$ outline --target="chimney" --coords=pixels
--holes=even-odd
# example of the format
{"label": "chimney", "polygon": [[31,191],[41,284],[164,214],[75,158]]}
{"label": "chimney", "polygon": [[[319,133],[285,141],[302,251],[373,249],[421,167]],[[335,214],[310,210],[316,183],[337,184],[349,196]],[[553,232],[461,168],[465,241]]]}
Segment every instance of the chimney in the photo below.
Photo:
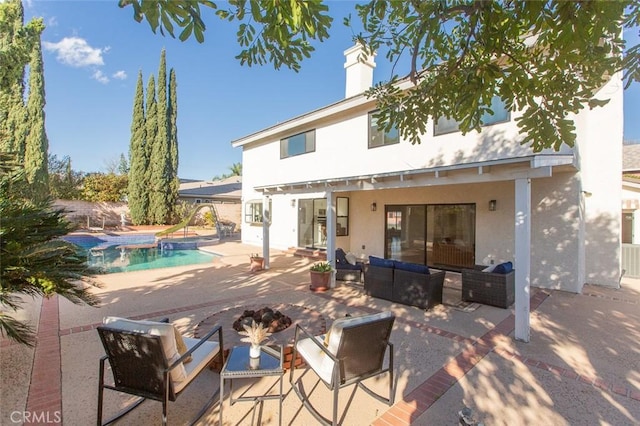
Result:
{"label": "chimney", "polygon": [[345,97],[348,98],[362,93],[368,89],[373,85],[373,70],[376,65],[374,59],[376,53],[366,56],[364,47],[357,42],[356,45],[344,51],[345,61],[344,67],[346,70],[346,86]]}

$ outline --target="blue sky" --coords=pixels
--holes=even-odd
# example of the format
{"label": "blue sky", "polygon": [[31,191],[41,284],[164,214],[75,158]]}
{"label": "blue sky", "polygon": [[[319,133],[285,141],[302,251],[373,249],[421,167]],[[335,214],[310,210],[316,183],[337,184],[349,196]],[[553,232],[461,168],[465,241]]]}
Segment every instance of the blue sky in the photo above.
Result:
{"label": "blue sky", "polygon": [[[73,169],[86,172],[103,171],[123,153],[128,156],[133,100],[138,72],[142,71],[145,91],[150,74],[157,77],[161,49],[166,48],[167,68],[175,68],[178,85],[178,131],[181,178],[206,179],[229,172],[230,165],[241,162],[241,150],[232,148],[230,141],[344,98],[344,50],[352,45],[351,31],[342,25],[342,17],[354,9],[352,1],[333,1],[328,3],[336,19],[329,40],[319,44],[311,59],[305,60],[299,73],[284,69],[276,72],[271,65],[252,67],[241,66],[234,57],[240,50],[235,38],[236,25],[221,21],[209,13],[205,14],[207,29],[203,45],[191,40],[184,42],[153,33],[146,22],[138,23],[133,20],[131,7],[120,9],[116,0],[100,1],[50,1],[33,0],[24,2],[26,19],[42,17],[47,27],[42,35],[46,93],[46,125],[51,153],[61,157],[70,155]],[[640,84],[634,84],[625,94],[625,139],[640,140],[640,124],[637,112],[640,106]],[[380,80],[388,78],[391,71],[384,58],[378,58],[374,78]],[[638,33],[629,35],[638,40]]]}

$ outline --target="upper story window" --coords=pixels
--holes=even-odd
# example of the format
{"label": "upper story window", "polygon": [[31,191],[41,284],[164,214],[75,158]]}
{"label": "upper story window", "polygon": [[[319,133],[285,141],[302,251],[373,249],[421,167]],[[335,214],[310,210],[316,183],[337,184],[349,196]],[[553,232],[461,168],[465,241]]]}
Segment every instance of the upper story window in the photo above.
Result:
{"label": "upper story window", "polygon": [[399,134],[397,129],[394,125],[391,130],[385,133],[382,126],[378,127],[378,119],[375,115],[376,111],[368,113],[369,127],[368,147],[370,148],[399,143]]}
{"label": "upper story window", "polygon": [[[494,114],[492,114],[485,112],[481,118],[482,125],[485,126],[510,121],[510,113],[506,108],[503,101],[497,96],[493,96],[490,107]],[[439,135],[458,131],[459,129],[458,122],[453,119],[448,119],[445,117],[440,117],[434,125],[434,135]]]}
{"label": "upper story window", "polygon": [[280,155],[281,159],[315,151],[315,129],[307,132],[295,135],[281,140],[280,143]]}

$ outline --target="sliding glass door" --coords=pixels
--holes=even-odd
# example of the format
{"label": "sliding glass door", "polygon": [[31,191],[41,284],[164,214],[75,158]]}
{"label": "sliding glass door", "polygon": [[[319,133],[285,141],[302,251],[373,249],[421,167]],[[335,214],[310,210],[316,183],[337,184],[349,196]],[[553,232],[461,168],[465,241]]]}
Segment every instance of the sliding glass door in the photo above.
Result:
{"label": "sliding glass door", "polygon": [[473,267],[475,263],[475,204],[431,204],[429,205],[398,205],[385,207],[385,257],[414,263],[425,264],[438,268],[453,269],[459,269],[465,267]]}
{"label": "sliding glass door", "polygon": [[327,236],[326,231],[326,199],[300,199],[298,202],[298,244],[300,247],[313,248],[326,248],[326,240]]}

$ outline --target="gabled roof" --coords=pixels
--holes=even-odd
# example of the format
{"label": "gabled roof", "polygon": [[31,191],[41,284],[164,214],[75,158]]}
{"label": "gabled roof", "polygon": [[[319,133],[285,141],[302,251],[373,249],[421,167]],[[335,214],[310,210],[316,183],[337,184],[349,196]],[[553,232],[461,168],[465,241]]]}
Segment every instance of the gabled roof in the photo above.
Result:
{"label": "gabled roof", "polygon": [[623,163],[622,172],[640,172],[640,144],[633,144],[629,145],[623,145]]}

